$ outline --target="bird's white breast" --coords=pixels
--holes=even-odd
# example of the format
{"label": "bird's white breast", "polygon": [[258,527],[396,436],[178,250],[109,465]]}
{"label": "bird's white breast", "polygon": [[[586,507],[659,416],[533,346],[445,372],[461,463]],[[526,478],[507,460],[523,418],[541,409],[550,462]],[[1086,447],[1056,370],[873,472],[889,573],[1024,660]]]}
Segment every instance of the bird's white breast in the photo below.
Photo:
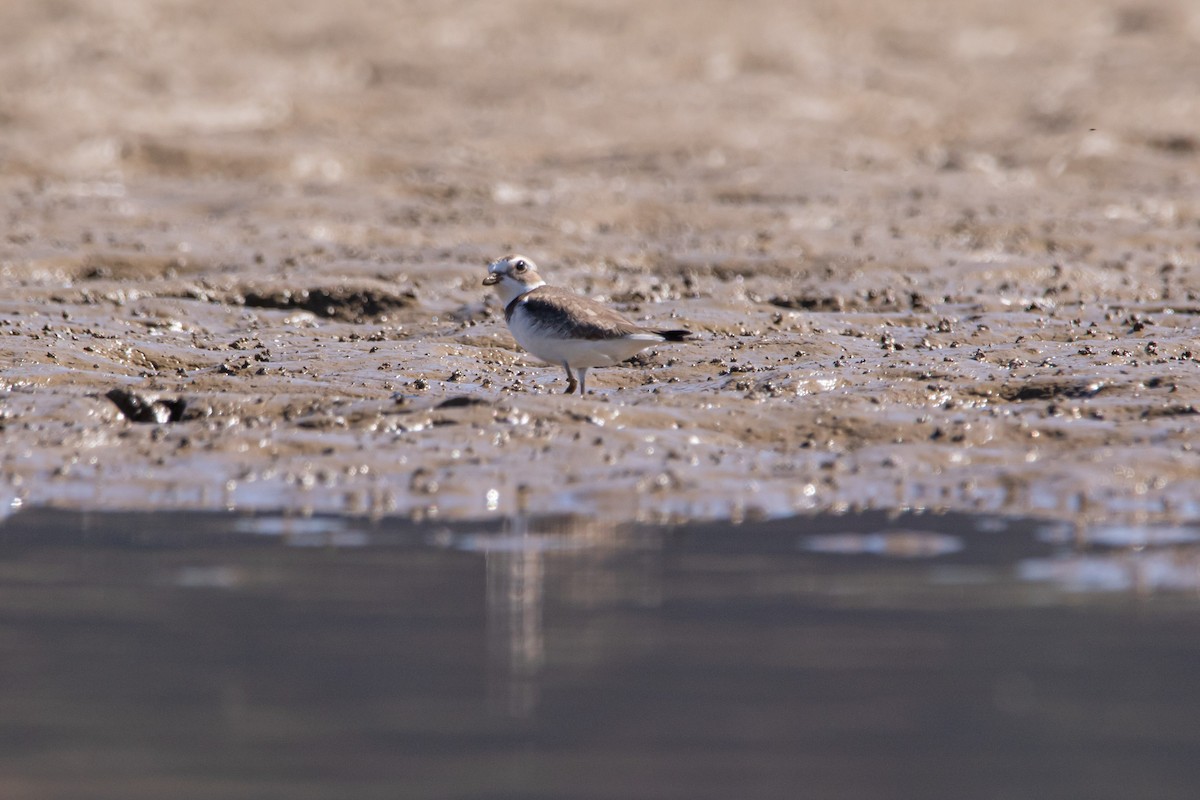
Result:
{"label": "bird's white breast", "polygon": [[553,327],[539,324],[519,302],[509,320],[509,327],[513,336],[522,347],[537,358],[553,364],[569,364],[572,368],[606,366],[619,363],[631,357],[647,347],[662,341],[662,337],[652,333],[640,333],[601,339],[586,339],[566,337],[555,331]]}

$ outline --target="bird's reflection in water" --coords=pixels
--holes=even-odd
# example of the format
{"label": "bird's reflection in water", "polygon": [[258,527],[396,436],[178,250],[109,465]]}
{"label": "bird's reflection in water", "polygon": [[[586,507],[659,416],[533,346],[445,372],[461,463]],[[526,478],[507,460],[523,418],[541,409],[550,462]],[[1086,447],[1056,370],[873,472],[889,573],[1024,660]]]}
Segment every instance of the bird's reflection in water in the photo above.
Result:
{"label": "bird's reflection in water", "polygon": [[488,697],[493,707],[515,717],[527,717],[535,707],[538,699],[537,677],[544,659],[543,606],[545,566],[543,552],[535,546],[518,546],[530,542],[527,525],[522,525],[520,533],[514,533],[513,548],[489,550],[486,554],[486,618],[488,669]]}
{"label": "bird's reflection in water", "polygon": [[[548,606],[567,613],[630,605],[642,607],[657,605],[661,592],[647,569],[654,559],[638,558],[638,554],[661,551],[660,536],[604,525],[577,516],[531,517],[521,503],[500,534],[472,537],[468,549],[484,552],[486,568],[486,616],[489,700],[493,710],[519,719],[531,716],[537,708],[548,637],[560,639],[569,632],[560,626],[548,635],[545,616]],[[584,630],[570,630],[573,659],[585,661],[591,657],[602,658],[602,653],[593,651],[586,628],[595,620],[589,613],[576,621]]]}

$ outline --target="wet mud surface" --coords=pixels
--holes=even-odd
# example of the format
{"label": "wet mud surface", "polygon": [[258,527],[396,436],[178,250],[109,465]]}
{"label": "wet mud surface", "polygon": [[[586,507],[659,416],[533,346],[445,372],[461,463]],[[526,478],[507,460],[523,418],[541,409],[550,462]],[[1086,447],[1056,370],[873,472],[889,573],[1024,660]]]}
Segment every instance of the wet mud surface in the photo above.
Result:
{"label": "wet mud surface", "polygon": [[[1197,138],[1200,11],[1170,2],[864,3],[695,3],[259,3],[240,9],[189,2],[8,2],[0,12],[0,436],[0,503],[110,509],[263,509],[473,518],[528,509],[644,520],[731,518],[857,508],[937,508],[1077,519],[1200,517],[1200,343],[1200,142]],[[696,342],[652,349],[629,365],[592,371],[587,398],[564,397],[561,370],[538,365],[516,347],[482,281],[488,260],[514,250],[534,258],[550,281],[612,303],[636,319],[697,331]]]}

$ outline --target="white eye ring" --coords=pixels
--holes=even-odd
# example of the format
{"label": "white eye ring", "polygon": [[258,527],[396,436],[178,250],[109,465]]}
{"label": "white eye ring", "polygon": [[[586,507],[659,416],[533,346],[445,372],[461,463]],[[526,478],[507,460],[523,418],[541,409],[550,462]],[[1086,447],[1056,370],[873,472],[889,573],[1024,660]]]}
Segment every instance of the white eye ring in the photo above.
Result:
{"label": "white eye ring", "polygon": [[518,260],[514,265],[514,270],[517,272],[524,272],[527,268],[527,263],[523,260]]}

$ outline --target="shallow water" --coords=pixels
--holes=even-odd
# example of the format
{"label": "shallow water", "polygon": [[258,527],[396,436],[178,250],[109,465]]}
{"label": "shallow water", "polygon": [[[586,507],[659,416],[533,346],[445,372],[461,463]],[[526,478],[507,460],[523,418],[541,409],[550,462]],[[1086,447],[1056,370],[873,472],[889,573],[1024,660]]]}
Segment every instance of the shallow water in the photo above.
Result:
{"label": "shallow water", "polygon": [[[687,521],[858,509],[934,509],[1080,520],[1200,520],[1200,291],[1200,141],[1195,134],[1199,4],[1164,0],[1034,0],[938,2],[935,14],[889,0],[800,4],[787,0],[639,2],[280,2],[10,0],[0,4],[0,503],[98,510],[294,510],[355,516],[405,514],[471,519],[526,507],[627,521]],[[648,324],[694,329],[695,341],[649,349],[634,363],[591,372],[588,397],[563,397],[561,367],[540,365],[515,344],[483,279],[488,261],[513,250],[535,259],[549,282],[594,297]]]}
{"label": "shallow water", "polygon": [[0,523],[0,789],[10,798],[565,798],[1192,797],[1200,774],[1200,689],[1200,528],[1107,526],[1089,532],[1035,520],[955,515],[850,515],[680,527],[604,526],[568,517],[473,524],[227,514],[123,514],[25,510]]}

